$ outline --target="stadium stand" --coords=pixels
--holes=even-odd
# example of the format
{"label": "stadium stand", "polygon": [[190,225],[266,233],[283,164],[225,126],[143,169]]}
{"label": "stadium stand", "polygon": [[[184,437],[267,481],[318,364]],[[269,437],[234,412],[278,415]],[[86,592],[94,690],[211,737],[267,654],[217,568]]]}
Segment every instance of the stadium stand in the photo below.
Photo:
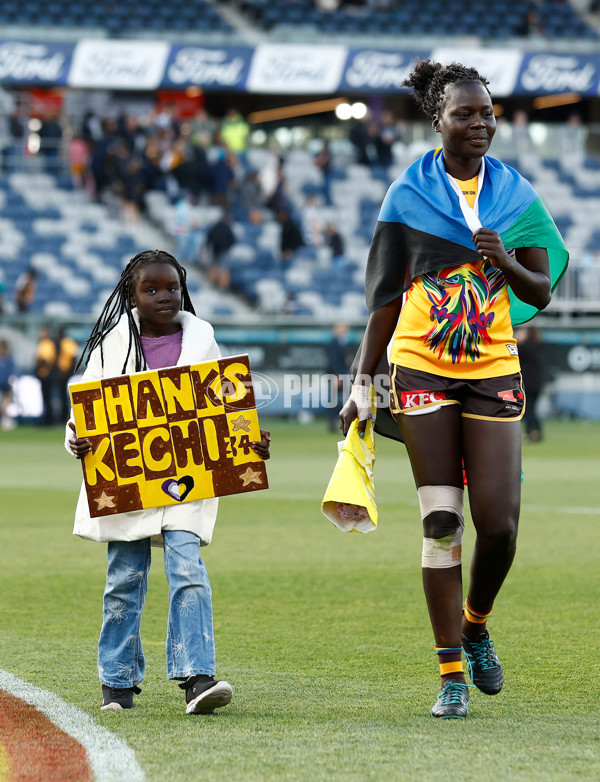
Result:
{"label": "stadium stand", "polygon": [[577,13],[570,3],[545,0],[534,5],[517,0],[503,0],[489,4],[468,3],[468,14],[446,12],[447,6],[442,0],[407,0],[401,3],[365,3],[361,5],[340,3],[338,9],[331,11],[321,10],[313,0],[238,0],[238,6],[261,30],[278,31],[288,28],[298,28],[336,35],[348,34],[457,36],[474,35],[489,39],[498,39],[531,35],[526,16],[531,7],[537,15],[539,32],[548,38],[595,39],[599,36]]}
{"label": "stadium stand", "polygon": [[158,0],[120,3],[113,0],[87,0],[75,3],[64,0],[29,0],[25,3],[15,0],[4,0],[0,5],[0,26],[64,28],[76,28],[84,32],[91,30],[103,30],[113,37],[123,37],[139,31],[160,33],[166,30],[181,31],[192,27],[198,31],[222,32],[232,30],[231,26],[221,14],[215,4],[202,0],[172,0],[168,4]]}
{"label": "stadium stand", "polygon": [[[353,164],[333,167],[330,190],[331,204],[325,204],[323,175],[308,149],[289,150],[283,167],[290,207],[301,223],[306,210],[307,196],[317,203],[322,225],[332,224],[342,237],[345,249],[342,274],[332,261],[332,250],[324,241],[299,248],[290,262],[283,262],[280,250],[280,227],[273,213],[263,208],[259,224],[250,220],[246,211],[233,206],[235,243],[230,252],[231,291],[217,291],[208,285],[201,265],[189,264],[192,299],[205,315],[244,316],[285,313],[331,321],[342,319],[356,321],[365,317],[364,276],[369,245],[381,201],[390,182],[416,157],[417,149],[397,144],[394,164],[388,169]],[[32,312],[60,316],[97,312],[128,258],[146,246],[174,247],[175,199],[164,189],[147,192],[145,218],[131,226],[112,214],[105,204],[95,202],[84,192],[74,190],[47,174],[15,173],[0,179],[0,251],[6,291],[11,291],[19,274],[32,265],[40,274]],[[535,186],[555,218],[572,253],[573,264],[550,309],[598,307],[600,299],[600,273],[597,258],[600,247],[600,191],[597,159],[589,157],[544,158],[529,152],[520,158],[504,157],[505,162],[523,172]],[[195,220],[204,232],[223,214],[223,207],[201,204],[194,207]],[[263,148],[250,148],[247,154],[248,166],[258,169],[265,166],[271,153]],[[348,149],[344,150],[341,159],[347,161]]]}

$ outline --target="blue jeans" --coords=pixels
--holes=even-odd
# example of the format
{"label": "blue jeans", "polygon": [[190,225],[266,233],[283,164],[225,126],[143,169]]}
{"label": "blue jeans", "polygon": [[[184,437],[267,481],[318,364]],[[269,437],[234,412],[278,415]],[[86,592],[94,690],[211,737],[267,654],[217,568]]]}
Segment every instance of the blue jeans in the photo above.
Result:
{"label": "blue jeans", "polygon": [[[183,679],[196,674],[214,675],[216,671],[211,590],[205,566],[200,556],[199,538],[191,532],[165,530],[163,534],[165,570],[169,588],[169,610],[166,649],[168,679]],[[137,685],[144,679],[145,661],[141,642],[140,629],[147,588],[151,557],[150,538],[131,542],[114,541],[108,543],[108,566],[103,603],[103,622],[98,647],[98,670],[101,683],[116,688],[125,688]]]}

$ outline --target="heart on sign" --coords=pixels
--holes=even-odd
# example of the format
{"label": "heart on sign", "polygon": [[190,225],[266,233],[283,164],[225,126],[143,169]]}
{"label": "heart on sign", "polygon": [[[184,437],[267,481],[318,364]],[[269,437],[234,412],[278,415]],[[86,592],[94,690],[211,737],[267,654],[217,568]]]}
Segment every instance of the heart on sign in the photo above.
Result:
{"label": "heart on sign", "polygon": [[172,479],[168,479],[164,481],[161,488],[168,496],[177,501],[180,502],[184,501],[194,486],[194,479],[190,476],[184,476],[178,480]]}

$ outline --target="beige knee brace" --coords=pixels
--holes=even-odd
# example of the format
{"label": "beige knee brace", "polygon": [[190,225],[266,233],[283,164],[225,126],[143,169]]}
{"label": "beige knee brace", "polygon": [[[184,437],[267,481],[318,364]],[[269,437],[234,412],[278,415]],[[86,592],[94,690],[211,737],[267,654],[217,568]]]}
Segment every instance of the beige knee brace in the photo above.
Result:
{"label": "beige knee brace", "polygon": [[462,541],[464,526],[464,490],[450,486],[421,486],[418,491],[421,514],[423,520],[434,511],[444,511],[452,513],[458,518],[458,528],[452,533],[439,539],[424,537],[422,555],[422,568],[447,568],[462,564]]}

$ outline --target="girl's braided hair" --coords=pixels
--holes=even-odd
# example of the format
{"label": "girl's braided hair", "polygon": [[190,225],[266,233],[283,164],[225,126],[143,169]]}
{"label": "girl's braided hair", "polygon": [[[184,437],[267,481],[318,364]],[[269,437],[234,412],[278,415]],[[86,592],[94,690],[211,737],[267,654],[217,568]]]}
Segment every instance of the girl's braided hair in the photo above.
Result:
{"label": "girl's braided hair", "polygon": [[444,97],[445,90],[448,84],[462,82],[480,82],[489,93],[488,80],[475,69],[455,62],[445,66],[440,63],[426,59],[417,63],[412,74],[402,84],[412,89],[417,103],[431,121],[438,113]]}
{"label": "girl's braided hair", "polygon": [[127,354],[122,369],[122,374],[126,374],[126,366],[133,347],[135,355],[135,371],[142,371],[146,365],[139,328],[132,313],[131,299],[136,281],[142,269],[146,266],[154,263],[169,264],[175,268],[179,276],[182,294],[182,309],[195,315],[195,311],[188,292],[186,281],[186,271],[172,255],[163,250],[145,250],[131,258],[121,275],[120,279],[107,301],[87,341],[75,371],[82,365],[87,366],[91,355],[95,348],[100,347],[102,365],[104,364],[103,345],[104,338],[116,327],[122,314],[126,313],[129,325],[129,342]]}

